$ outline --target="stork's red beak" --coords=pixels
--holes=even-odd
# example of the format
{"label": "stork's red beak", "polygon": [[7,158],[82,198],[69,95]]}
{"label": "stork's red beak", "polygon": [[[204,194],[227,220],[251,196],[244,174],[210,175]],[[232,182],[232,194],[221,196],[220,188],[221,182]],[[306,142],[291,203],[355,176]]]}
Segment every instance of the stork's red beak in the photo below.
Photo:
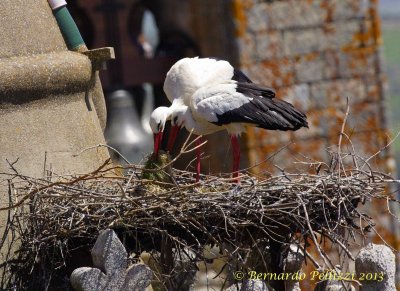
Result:
{"label": "stork's red beak", "polygon": [[180,126],[175,125],[171,127],[171,133],[170,131],[169,138],[167,148],[168,151],[171,152],[175,143],[177,135],[180,129]]}
{"label": "stork's red beak", "polygon": [[157,158],[158,155],[162,140],[163,134],[163,133],[161,130],[160,132],[153,134],[154,138],[154,154]]}

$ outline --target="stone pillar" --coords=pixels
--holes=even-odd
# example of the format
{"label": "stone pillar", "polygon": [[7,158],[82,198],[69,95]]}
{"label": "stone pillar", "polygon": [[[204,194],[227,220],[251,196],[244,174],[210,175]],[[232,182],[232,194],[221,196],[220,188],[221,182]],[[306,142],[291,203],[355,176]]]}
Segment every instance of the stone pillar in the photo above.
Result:
{"label": "stone pillar", "polygon": [[[13,166],[20,174],[38,177],[44,176],[44,168],[50,169],[57,174],[74,174],[85,173],[95,169],[109,157],[107,150],[102,148],[91,150],[75,155],[85,148],[105,143],[99,120],[92,100],[94,79],[92,65],[88,57],[79,53],[68,51],[56,21],[46,0],[1,0],[0,5],[0,148],[0,209],[8,206],[7,180],[11,177],[6,175],[10,170],[7,160],[11,163],[17,161]],[[3,237],[4,225],[6,223],[7,211],[0,211],[0,237]],[[0,263],[4,261],[3,253],[0,253]]]}

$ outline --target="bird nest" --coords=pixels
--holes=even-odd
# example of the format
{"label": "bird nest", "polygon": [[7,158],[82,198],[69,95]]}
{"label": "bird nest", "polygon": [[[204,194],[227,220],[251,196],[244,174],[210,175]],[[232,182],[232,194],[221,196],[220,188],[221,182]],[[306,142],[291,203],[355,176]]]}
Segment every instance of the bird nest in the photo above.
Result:
{"label": "bird nest", "polygon": [[[10,198],[8,232],[13,234],[10,246],[18,245],[17,255],[1,266],[12,272],[11,281],[2,285],[25,286],[27,277],[30,284],[40,284],[34,280],[50,281],[58,271],[65,273],[57,278],[67,279],[65,268],[71,253],[81,249],[90,250],[100,231],[107,228],[115,230],[130,252],[138,255],[145,251],[151,253],[163,252],[163,242],[168,242],[170,249],[190,251],[197,261],[207,260],[204,256],[204,246],[215,246],[221,249],[228,263],[235,256],[235,264],[245,261],[238,259],[239,255],[260,245],[271,247],[272,242],[284,245],[297,244],[306,255],[305,259],[317,267],[333,267],[334,263],[327,253],[319,246],[324,239],[329,241],[350,257],[349,244],[352,237],[363,235],[374,227],[372,219],[358,210],[358,206],[374,199],[390,200],[384,189],[390,177],[372,170],[344,169],[340,155],[333,154],[331,164],[322,164],[314,174],[282,173],[276,176],[261,179],[242,172],[239,185],[227,176],[203,176],[197,184],[193,173],[173,169],[171,182],[159,182],[144,178],[149,172],[163,171],[163,168],[146,170],[142,167],[133,165],[124,169],[126,174],[116,175],[120,169],[107,161],[98,169],[88,174],[76,177],[35,179],[21,175],[17,172],[10,176],[9,190],[14,198]],[[307,251],[311,243],[317,248],[316,256]],[[170,177],[171,169],[164,173]]]}

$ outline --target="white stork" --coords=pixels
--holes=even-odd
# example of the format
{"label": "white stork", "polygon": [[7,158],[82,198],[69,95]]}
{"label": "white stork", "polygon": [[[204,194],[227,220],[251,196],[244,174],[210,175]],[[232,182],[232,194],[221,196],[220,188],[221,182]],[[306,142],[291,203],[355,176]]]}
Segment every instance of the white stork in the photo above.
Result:
{"label": "white stork", "polygon": [[[208,84],[216,84],[225,81],[225,77],[229,75],[232,68],[228,62],[207,58],[185,58],[180,60],[173,65],[167,74],[164,84],[164,90],[168,99],[172,103],[170,107],[157,107],[152,113],[150,119],[150,126],[154,135],[154,154],[158,155],[159,148],[162,141],[163,133],[166,121],[170,119],[172,112],[182,106],[189,106],[191,97],[196,90]],[[170,140],[174,142],[179,129],[178,127],[172,127]],[[173,147],[169,142],[169,150]],[[188,66],[188,62],[192,63]]]}
{"label": "white stork", "polygon": [[[301,112],[285,101],[275,98],[275,93],[272,89],[255,84],[242,72],[233,68],[228,62],[209,58],[185,58],[173,65],[167,75],[164,84],[164,90],[172,105],[158,110],[164,114],[156,114],[157,119],[152,124],[165,124],[166,119],[172,119],[173,129],[168,143],[170,148],[174,144],[177,131],[183,126],[197,134],[203,135],[226,129],[231,136],[233,156],[233,177],[237,179],[238,175],[240,156],[240,148],[237,137],[245,130],[245,126],[254,126],[271,130],[293,131],[308,126],[305,114]],[[199,171],[199,164],[196,169]]]}

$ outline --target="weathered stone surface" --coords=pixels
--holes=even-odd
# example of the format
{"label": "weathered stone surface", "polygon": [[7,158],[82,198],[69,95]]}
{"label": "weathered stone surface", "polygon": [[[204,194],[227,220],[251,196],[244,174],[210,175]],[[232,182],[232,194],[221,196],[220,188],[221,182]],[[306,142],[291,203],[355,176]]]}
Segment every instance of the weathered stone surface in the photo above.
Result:
{"label": "weathered stone surface", "polygon": [[[93,86],[92,67],[87,57],[77,53],[68,52],[65,43],[47,0],[3,0],[0,5],[0,133],[0,147],[2,151],[0,162],[0,172],[5,173],[10,171],[7,161],[19,161],[14,165],[20,174],[35,177],[42,177],[49,168],[58,175],[87,173],[99,167],[109,156],[106,149],[99,149],[76,155],[86,148],[105,143],[101,128],[92,98],[91,90]],[[0,203],[2,207],[8,205],[7,185],[6,178],[0,176]],[[4,210],[0,215],[0,230],[3,232],[7,214]],[[0,264],[4,260],[1,249]],[[96,87],[101,91],[99,83]]]}
{"label": "weathered stone surface", "polygon": [[296,78],[298,82],[309,82],[321,80],[327,78],[325,72],[328,68],[326,65],[323,57],[314,54],[310,55],[306,55],[299,58],[295,65],[296,74]]}
{"label": "weathered stone surface", "polygon": [[316,52],[320,51],[326,46],[324,43],[324,33],[322,28],[312,28],[308,29],[294,30],[284,31],[284,52],[286,56],[294,56]]}
{"label": "weathered stone surface", "polygon": [[330,79],[337,75],[337,69],[335,65],[334,61],[331,57],[331,54],[317,54],[313,53],[315,54],[310,54],[299,57],[296,63],[295,62],[296,78],[297,82],[304,83],[312,82],[322,80]]}
{"label": "weathered stone surface", "polygon": [[127,253],[124,246],[118,238],[115,232],[111,229],[107,229],[100,233],[93,248],[91,252],[94,267],[110,272],[110,271],[114,272],[122,270],[127,268]]}
{"label": "weathered stone surface", "polygon": [[365,86],[361,79],[356,78],[354,79],[340,79],[333,81],[328,81],[316,82],[311,85],[311,96],[315,101],[318,108],[324,108],[328,104],[335,104],[335,109],[345,111],[347,104],[347,96],[351,103],[359,102],[365,99],[366,95]]}
{"label": "weathered stone surface", "polygon": [[[92,67],[88,58],[81,54],[72,52],[60,52],[56,53],[42,54],[33,56],[15,57],[0,60],[0,103],[19,103],[24,102],[24,95],[29,94],[30,100],[38,96],[48,95],[52,94],[69,92],[69,93],[86,91],[92,75]],[[19,96],[22,100],[17,100]]]}
{"label": "weathered stone surface", "polygon": [[290,56],[294,56],[301,55],[329,50],[339,50],[349,48],[360,48],[365,38],[361,33],[362,24],[360,21],[352,20],[344,22],[337,22],[325,24],[319,27],[284,31],[284,47],[285,55]]}
{"label": "weathered stone surface", "polygon": [[278,31],[269,31],[271,32],[260,33],[256,34],[254,38],[255,39],[256,59],[260,60],[271,59],[275,59],[283,57],[283,41],[282,34]]}
{"label": "weathered stone surface", "polygon": [[362,43],[361,31],[363,22],[358,20],[350,20],[346,21],[336,22],[323,25],[324,34],[322,35],[321,46],[321,50],[340,50],[348,48],[357,48],[361,47]]}
{"label": "weathered stone surface", "polygon": [[349,130],[357,132],[370,131],[376,131],[382,128],[381,123],[379,119],[379,112],[381,109],[373,103],[369,102],[358,102],[352,104],[350,110],[350,115],[347,120],[347,126]]}
{"label": "weathered stone surface", "polygon": [[295,28],[311,26],[317,26],[322,24],[327,18],[327,10],[320,4],[324,1],[289,0],[291,1],[274,1],[269,5],[268,11],[270,22],[270,27],[280,29]]}
{"label": "weathered stone surface", "polygon": [[106,228],[99,236],[92,250],[92,257],[95,268],[84,267],[74,270],[71,276],[71,284],[76,291],[100,291],[105,290],[109,291],[140,290],[145,290],[149,285],[152,278],[152,272],[148,267],[143,264],[136,264],[131,266],[127,269],[128,262],[127,253],[124,247],[113,230]]}
{"label": "weathered stone surface", "polygon": [[339,61],[339,75],[344,78],[361,77],[361,76],[372,75],[374,74],[376,69],[375,66],[377,59],[377,55],[373,50],[369,49],[365,49],[361,48],[356,50],[350,50],[343,53],[338,53]]}
{"label": "weathered stone surface", "polygon": [[255,34],[249,33],[244,36],[238,40],[238,46],[242,53],[242,63],[247,64],[261,61],[270,59],[274,60],[283,56],[283,39],[281,33],[277,31],[262,32]]}
{"label": "weathered stone surface", "polygon": [[88,267],[83,267],[78,269],[73,272],[73,276],[71,276],[71,283],[74,289],[78,291],[93,290],[103,290],[106,288],[107,276],[99,269],[92,268]]}
{"label": "weathered stone surface", "polygon": [[256,46],[255,38],[253,34],[247,33],[249,34],[246,34],[242,37],[237,39],[236,43],[238,48],[241,52],[241,63],[245,66],[251,64],[257,59]]}
{"label": "weathered stone surface", "polygon": [[[281,143],[290,142],[291,136],[289,132],[268,131],[262,130],[263,129],[254,128],[254,134],[256,134],[259,138],[257,144],[257,146],[268,146],[266,147],[272,146],[271,151],[274,149],[279,150],[279,147],[274,147],[274,145],[277,145]],[[265,158],[263,155],[262,159]]]}
{"label": "weathered stone surface", "polygon": [[329,0],[324,3],[329,11],[332,20],[341,20],[359,17],[363,17],[366,13],[368,6],[368,1],[362,0]]}
{"label": "weathered stone surface", "polygon": [[251,32],[256,32],[265,31],[269,27],[268,22],[269,19],[267,10],[268,8],[268,4],[266,3],[260,3],[252,6],[251,7],[251,8],[247,10],[246,16],[247,22],[247,29]]}
{"label": "weathered stone surface", "polygon": [[395,274],[396,268],[395,261],[395,257],[394,253],[390,249],[390,248],[384,245],[378,245],[370,243],[360,251],[356,258],[355,265],[356,273],[360,279],[361,274],[370,274],[373,276],[378,276],[383,275],[383,280],[381,281],[377,279],[365,280],[361,281],[362,287],[359,289],[362,291],[374,291],[372,290],[389,291],[396,290],[395,281]]}
{"label": "weathered stone surface", "polygon": [[49,53],[57,51],[62,51],[67,49],[55,19],[53,16],[47,0],[2,0],[0,12],[0,40],[0,58],[6,58],[10,57]]}
{"label": "weathered stone surface", "polygon": [[122,286],[121,291],[124,290],[144,290],[149,286],[151,279],[152,281],[153,274],[152,272],[146,265],[142,264],[135,264],[128,268],[127,272],[126,270],[126,275],[125,280]]}
{"label": "weathered stone surface", "polygon": [[295,79],[294,62],[292,59],[280,59],[278,60],[269,60],[250,65],[243,68],[248,74],[251,79],[258,83],[264,83],[266,86],[279,87],[291,85],[293,84]]}
{"label": "weathered stone surface", "polygon": [[376,24],[377,26],[377,21],[376,19],[374,20],[367,20],[362,22],[361,25],[361,32],[355,37],[357,37],[361,40],[363,47],[372,47],[381,46],[383,42],[383,41],[380,34],[380,29],[377,29]]}
{"label": "weathered stone surface", "polygon": [[366,100],[370,101],[371,102],[378,102],[380,97],[382,93],[387,93],[388,88],[388,84],[386,80],[387,76],[383,74],[377,74],[379,75],[374,75],[366,76],[364,77],[366,89]]}

